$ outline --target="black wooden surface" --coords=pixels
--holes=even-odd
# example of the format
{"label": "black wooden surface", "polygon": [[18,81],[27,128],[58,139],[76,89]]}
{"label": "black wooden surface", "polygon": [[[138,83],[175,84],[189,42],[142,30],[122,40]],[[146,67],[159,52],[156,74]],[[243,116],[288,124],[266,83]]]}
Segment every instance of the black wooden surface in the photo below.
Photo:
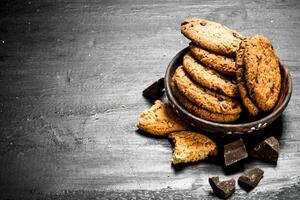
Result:
{"label": "black wooden surface", "polygon": [[265,170],[265,175],[258,187],[248,194],[238,187],[233,199],[281,199],[286,198],[295,199],[300,196],[300,132],[300,87],[299,53],[300,45],[300,4],[298,0],[256,1],[205,0],[201,1],[93,1],[73,0],[38,1],[5,0],[0,3],[0,172],[0,199],[12,198],[79,199],[103,198],[150,199],[214,199],[207,181],[209,176],[219,176],[223,179],[231,177],[236,178],[241,174],[225,175],[221,166],[205,162],[201,162],[176,171],[170,164],[172,149],[167,139],[157,139],[136,132],[135,125],[141,111],[151,106],[142,96],[142,90],[151,83],[164,75],[167,64],[176,53],[187,45],[188,41],[180,33],[179,25],[181,21],[189,17],[199,17],[217,21],[235,29],[246,35],[263,34],[270,38],[282,62],[288,66],[293,78],[293,96],[282,118],[282,129],[277,130],[281,136],[281,151],[277,166],[257,161],[246,162],[246,169],[257,165]]}

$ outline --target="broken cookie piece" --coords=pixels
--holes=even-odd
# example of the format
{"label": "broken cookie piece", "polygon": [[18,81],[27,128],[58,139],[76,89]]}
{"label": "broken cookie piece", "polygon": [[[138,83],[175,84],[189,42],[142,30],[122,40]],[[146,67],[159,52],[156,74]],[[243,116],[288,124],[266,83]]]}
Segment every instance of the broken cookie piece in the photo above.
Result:
{"label": "broken cookie piece", "polygon": [[217,146],[212,140],[205,136],[199,133],[188,131],[182,131],[178,132],[170,133],[168,137],[173,142],[174,146],[173,154],[172,159],[172,164],[186,163],[199,161],[204,159],[210,155],[217,155],[218,149],[217,151]]}
{"label": "broken cookie piece", "polygon": [[262,179],[264,172],[264,171],[259,168],[255,168],[253,169],[252,169],[245,171],[243,175],[239,177],[238,181],[239,185],[247,191],[249,191],[257,186],[261,179]]}
{"label": "broken cookie piece", "polygon": [[209,178],[209,183],[212,188],[214,193],[219,197],[224,199],[230,197],[235,191],[235,181],[234,179],[230,179],[225,181],[221,181],[220,182],[219,177],[213,177]]}
{"label": "broken cookie piece", "polygon": [[137,128],[152,134],[154,135],[158,135],[162,136],[167,135],[167,134],[172,132],[186,130],[186,126],[176,114],[172,112],[168,105],[164,104],[161,100],[157,100],[153,106],[149,109],[146,110],[141,113],[137,126]]}
{"label": "broken cookie piece", "polygon": [[163,95],[164,83],[164,78],[160,78],[160,79],[152,84],[143,91],[143,96],[152,101],[154,101],[161,97]]}
{"label": "broken cookie piece", "polygon": [[267,161],[276,162],[278,158],[279,152],[279,143],[277,139],[273,136],[266,139],[253,148],[249,153],[250,156],[261,159]]}

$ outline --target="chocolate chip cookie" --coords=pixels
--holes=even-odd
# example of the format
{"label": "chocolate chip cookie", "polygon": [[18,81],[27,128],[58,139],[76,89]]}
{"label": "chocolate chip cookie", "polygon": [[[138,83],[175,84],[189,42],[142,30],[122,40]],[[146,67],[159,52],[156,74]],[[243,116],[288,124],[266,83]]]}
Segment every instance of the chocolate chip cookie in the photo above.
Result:
{"label": "chocolate chip cookie", "polygon": [[214,53],[208,51],[190,42],[189,47],[194,57],[199,61],[205,65],[219,71],[220,72],[230,76],[235,76],[236,70],[235,62],[233,58],[225,57],[227,56],[218,55]]}
{"label": "chocolate chip cookie", "polygon": [[190,101],[183,95],[179,92],[174,83],[172,81],[171,86],[173,94],[180,104],[186,109],[195,115],[203,119],[215,122],[223,123],[227,123],[235,121],[240,117],[240,114],[227,114],[213,113],[200,107],[196,105]]}
{"label": "chocolate chip cookie", "polygon": [[222,94],[224,94],[228,96],[233,97],[238,95],[238,92],[237,85],[227,78],[223,76],[216,71],[211,68],[203,66],[203,65],[196,61],[193,57],[191,52],[189,52],[184,56],[183,61],[183,67],[188,74],[192,77],[194,81],[207,88]]}
{"label": "chocolate chip cookie", "polygon": [[185,20],[181,23],[181,31],[183,35],[184,35],[193,42],[203,48],[216,53],[221,54],[234,56],[239,47],[240,42],[243,37],[241,34],[236,31],[229,28],[218,23],[203,19],[192,18]]}
{"label": "chocolate chip cookie", "polygon": [[179,91],[191,101],[200,107],[214,113],[229,114],[237,114],[241,112],[241,108],[240,103],[224,95],[218,94],[214,92],[199,85],[190,79],[188,75],[184,70],[182,66],[181,66],[176,69],[176,70],[173,77],[173,80]]}
{"label": "chocolate chip cookie", "polygon": [[245,44],[244,49],[244,57],[243,62],[244,66],[245,78],[246,83],[250,98],[254,101],[258,108],[264,111],[268,111],[272,109],[276,104],[279,97],[281,86],[281,78],[279,62],[271,43],[265,36],[257,35],[246,39],[242,42]]}
{"label": "chocolate chip cookie", "polygon": [[237,52],[236,56],[236,60],[237,74],[236,72],[237,83],[241,99],[243,104],[251,116],[255,116],[259,114],[260,112],[260,111],[251,99],[248,93],[247,87],[245,82],[244,73],[243,63],[244,57],[245,44],[243,41],[240,46],[240,48]]}

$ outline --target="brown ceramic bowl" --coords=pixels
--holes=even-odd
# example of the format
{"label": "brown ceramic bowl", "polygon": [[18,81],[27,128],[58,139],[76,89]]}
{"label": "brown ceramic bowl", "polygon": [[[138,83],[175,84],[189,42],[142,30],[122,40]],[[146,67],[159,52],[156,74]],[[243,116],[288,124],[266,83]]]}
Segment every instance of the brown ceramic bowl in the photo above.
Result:
{"label": "brown ceramic bowl", "polygon": [[280,116],[288,104],[292,93],[292,80],[287,68],[280,64],[281,71],[282,77],[282,86],[280,96],[277,104],[271,112],[267,113],[259,118],[253,118],[249,117],[246,113],[241,113],[241,119],[235,122],[231,123],[219,123],[206,120],[194,115],[183,107],[176,99],[173,95],[170,84],[171,84],[171,79],[175,71],[178,66],[182,65],[183,56],[186,54],[189,49],[188,47],[179,52],[172,60],[169,64],[165,76],[165,86],[166,94],[172,106],[179,114],[183,118],[189,122],[190,124],[200,128],[205,131],[212,132],[219,132],[227,134],[241,134],[248,133],[264,128],[270,124]]}

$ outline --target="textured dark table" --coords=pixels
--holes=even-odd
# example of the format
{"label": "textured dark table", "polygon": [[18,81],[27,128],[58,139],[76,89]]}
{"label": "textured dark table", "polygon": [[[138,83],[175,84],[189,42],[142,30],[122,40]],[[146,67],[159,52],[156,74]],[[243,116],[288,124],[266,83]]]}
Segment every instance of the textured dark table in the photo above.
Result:
{"label": "textured dark table", "polygon": [[216,198],[212,195],[207,179],[211,176],[218,175],[222,178],[232,177],[237,178],[239,173],[227,176],[219,165],[203,162],[177,170],[171,167],[170,162],[172,150],[168,139],[158,139],[137,133],[135,126],[140,112],[152,105],[141,96],[143,89],[152,82],[163,76],[169,61],[179,51],[189,43],[180,33],[179,26],[181,21],[189,17],[199,17],[217,21],[240,31],[246,35],[263,34],[271,39],[282,62],[287,65],[292,75],[294,87],[291,101],[282,118],[282,130],[278,130],[280,135],[281,151],[277,166],[257,161],[246,162],[246,167],[259,166],[265,170],[265,175],[259,186],[248,194],[238,187],[233,199],[299,198],[300,194],[300,108],[299,104],[300,98],[300,4],[298,0],[274,1],[193,1],[120,1],[114,3],[106,1],[41,1],[6,0],[0,2],[0,172],[0,199],[11,198],[44,198],[48,199],[115,198],[207,199]]}

